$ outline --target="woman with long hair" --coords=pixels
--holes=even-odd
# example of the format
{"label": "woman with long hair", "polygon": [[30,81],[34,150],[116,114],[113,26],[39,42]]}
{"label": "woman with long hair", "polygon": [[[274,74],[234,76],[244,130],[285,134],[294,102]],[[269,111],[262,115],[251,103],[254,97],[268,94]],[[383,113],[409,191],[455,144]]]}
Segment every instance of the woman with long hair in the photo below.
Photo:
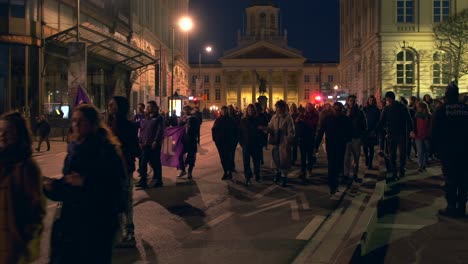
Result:
{"label": "woman with long hair", "polygon": [[30,263],[39,257],[40,240],[43,229],[42,221],[45,215],[45,200],[42,194],[41,177],[41,171],[37,164],[32,157],[32,141],[30,132],[23,117],[17,112],[3,114],[0,118],[0,263]]}
{"label": "woman with long hair", "polygon": [[49,199],[62,202],[61,212],[53,226],[51,242],[51,263],[111,263],[113,245],[119,226],[119,215],[127,210],[127,190],[125,186],[127,174],[120,150],[119,142],[109,129],[102,122],[98,111],[93,105],[83,104],[74,109],[71,121],[73,130],[63,168],[63,179],[45,181],[45,193]]}

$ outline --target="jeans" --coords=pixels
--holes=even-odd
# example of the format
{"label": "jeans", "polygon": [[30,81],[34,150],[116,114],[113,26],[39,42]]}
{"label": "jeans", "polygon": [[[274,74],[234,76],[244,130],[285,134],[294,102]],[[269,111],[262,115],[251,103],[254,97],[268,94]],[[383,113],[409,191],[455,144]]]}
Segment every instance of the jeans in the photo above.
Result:
{"label": "jeans", "polygon": [[424,169],[427,165],[427,161],[429,153],[429,141],[426,139],[415,139],[415,143],[417,148],[418,157],[418,161],[419,167]]}
{"label": "jeans", "polygon": [[248,147],[242,148],[243,159],[244,171],[246,180],[247,179],[252,177],[252,173],[250,163],[250,159],[252,158],[254,166],[254,173],[256,177],[260,177],[260,153],[262,150],[262,146],[255,146],[250,148]]}
{"label": "jeans", "polygon": [[351,166],[351,154],[353,157],[353,176],[357,176],[359,168],[359,163],[361,147],[361,139],[357,138],[353,138],[352,141],[347,143],[346,148],[344,159],[344,174],[345,178],[350,176]]}

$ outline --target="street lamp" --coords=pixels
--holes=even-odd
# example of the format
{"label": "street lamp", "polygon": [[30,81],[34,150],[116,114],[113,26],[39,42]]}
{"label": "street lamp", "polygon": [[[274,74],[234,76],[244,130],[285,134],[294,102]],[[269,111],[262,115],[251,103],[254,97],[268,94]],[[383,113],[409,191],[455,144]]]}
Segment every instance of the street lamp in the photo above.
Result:
{"label": "street lamp", "polygon": [[336,85],[333,87],[334,91],[334,95],[335,101],[337,98],[337,91],[339,87],[337,86],[339,85]]}
{"label": "street lamp", "polygon": [[[175,59],[174,53],[175,51],[174,47],[175,45],[175,27],[172,27],[172,34],[171,51],[172,55],[171,62],[172,60],[171,71],[171,90],[169,104],[169,115],[172,115],[173,102],[172,98],[174,95],[174,79]],[[191,30],[193,26],[193,23],[190,17],[183,17],[179,19],[178,25],[181,31],[187,32]]]}
{"label": "street lamp", "polygon": [[[198,79],[198,83],[196,83],[200,86],[196,88],[198,89],[196,90],[200,89],[200,93],[203,86],[203,83],[201,75],[201,66],[202,56],[202,52],[203,51],[199,50],[199,61],[198,59],[199,65]],[[213,49],[212,46],[206,46],[204,49],[206,53],[211,53]],[[200,94],[197,95],[200,96]]]}

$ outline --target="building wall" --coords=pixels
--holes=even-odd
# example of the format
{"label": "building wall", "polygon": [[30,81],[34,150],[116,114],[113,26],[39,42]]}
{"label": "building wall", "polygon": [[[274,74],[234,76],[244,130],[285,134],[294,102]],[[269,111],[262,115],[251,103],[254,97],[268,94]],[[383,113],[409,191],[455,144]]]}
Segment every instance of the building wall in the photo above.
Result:
{"label": "building wall", "polygon": [[[414,6],[411,21],[399,22],[398,17],[398,0],[379,1],[365,0],[341,0],[340,5],[340,20],[341,25],[340,42],[340,73],[343,87],[347,88],[352,93],[356,93],[359,98],[364,98],[368,95],[373,94],[380,96],[387,91],[394,91],[401,96],[422,96],[427,93],[434,97],[442,96],[446,83],[434,83],[434,63],[433,56],[435,52],[432,29],[434,25],[434,0],[428,0],[412,1]],[[402,52],[411,52],[414,56],[413,83],[399,83],[397,76],[397,55]],[[454,14],[468,7],[468,1],[458,0],[450,0],[450,14]],[[459,80],[460,93],[468,91],[468,77],[466,76]]]}

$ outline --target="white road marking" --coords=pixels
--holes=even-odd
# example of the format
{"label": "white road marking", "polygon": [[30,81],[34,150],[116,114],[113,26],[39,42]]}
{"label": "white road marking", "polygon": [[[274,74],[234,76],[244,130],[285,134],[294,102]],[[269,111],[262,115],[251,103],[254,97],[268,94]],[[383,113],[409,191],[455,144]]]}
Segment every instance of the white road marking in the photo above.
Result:
{"label": "white road marking", "polygon": [[290,197],[278,199],[271,202],[269,202],[265,204],[259,205],[258,208],[262,208],[270,206],[274,204],[275,204],[286,201],[292,198],[297,197],[295,195]]}
{"label": "white road marking", "polygon": [[304,192],[301,192],[299,195],[299,200],[300,198],[302,208],[305,210],[306,210],[310,209],[309,202],[308,202]]}
{"label": "white road marking", "polygon": [[197,229],[192,231],[192,233],[199,234],[207,230],[208,229],[212,228],[223,221],[234,215],[234,212],[227,212],[215,218],[201,227]]}
{"label": "white road marking", "polygon": [[285,201],[278,203],[272,205],[247,214],[242,215],[246,217],[247,217],[255,215],[274,208],[280,207],[285,205],[289,205],[291,208],[291,218],[294,220],[299,220],[300,218],[298,210],[298,205],[296,201],[294,200],[288,200],[290,201]]}
{"label": "white road marking", "polygon": [[290,200],[291,208],[291,217],[292,219],[298,221],[296,220],[300,220],[300,217],[298,209],[298,204],[295,199],[291,201]]}
{"label": "white road marking", "polygon": [[265,195],[271,192],[279,186],[277,185],[271,185],[271,186],[265,189],[261,192],[255,195],[254,198],[256,199],[264,197]]}
{"label": "white road marking", "polygon": [[297,235],[296,239],[299,240],[309,240],[326,218],[327,217],[321,216],[315,216],[307,226]]}
{"label": "white road marking", "polygon": [[239,186],[238,184],[234,183],[228,183],[229,187],[231,187],[239,191],[247,194],[250,198],[255,197],[255,195],[258,193],[253,192]]}

